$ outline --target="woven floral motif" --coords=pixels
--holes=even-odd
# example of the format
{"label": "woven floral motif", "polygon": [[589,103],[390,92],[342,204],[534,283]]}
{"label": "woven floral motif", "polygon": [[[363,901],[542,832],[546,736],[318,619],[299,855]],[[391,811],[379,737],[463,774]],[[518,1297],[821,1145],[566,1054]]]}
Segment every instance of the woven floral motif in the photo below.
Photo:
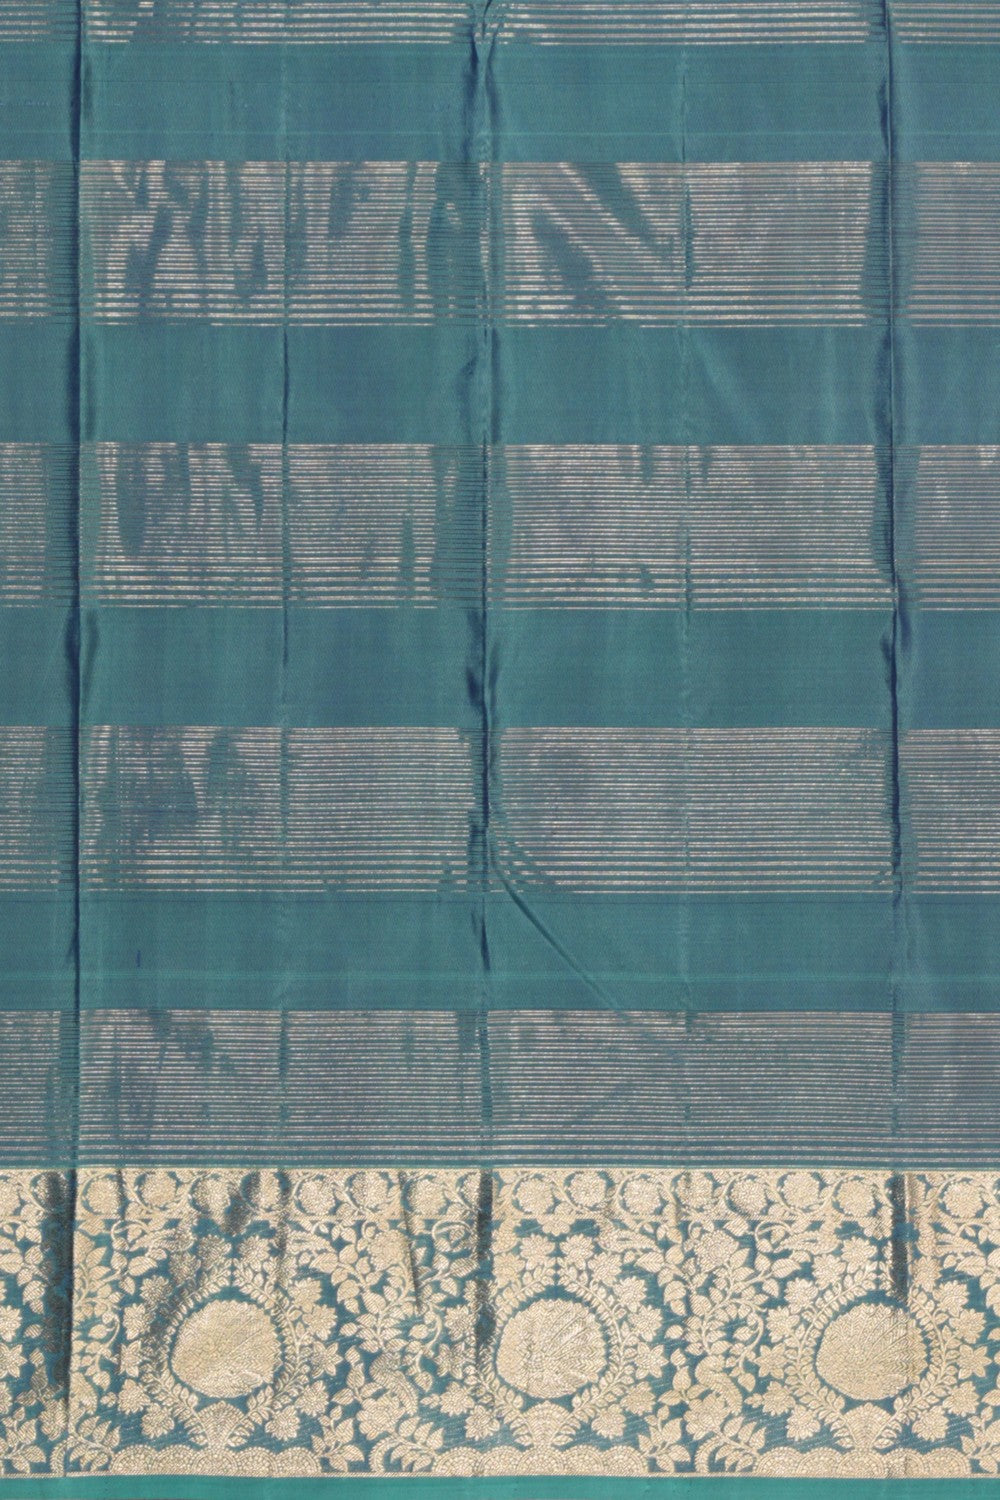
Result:
{"label": "woven floral motif", "polygon": [[[990,1175],[796,1171],[247,1172],[187,1170],[0,1173],[0,1466],[8,1474],[77,1472],[283,1474],[753,1473],[821,1476],[991,1474],[1000,1473],[1000,1180]],[[72,1292],[73,1348],[65,1338]]]}
{"label": "woven floral motif", "polygon": [[57,1348],[46,1346],[46,1310],[57,1305],[60,1269],[43,1226],[62,1201],[60,1178],[7,1174],[1,1268],[8,1279],[2,1352],[9,1403],[3,1462],[17,1470],[65,1467],[67,1472],[286,1474],[748,1473],[806,1475],[990,1474],[999,1472],[1000,1181],[986,1174],[892,1176],[868,1172],[758,1171],[248,1172],[189,1169],[79,1173],[74,1263],[74,1338],[65,1435]]}
{"label": "woven floral motif", "polygon": [[58,1172],[0,1172],[0,1474],[12,1476],[58,1472],[63,1466],[67,1425],[66,1401],[69,1348],[70,1236],[68,1228],[72,1206],[67,1176]]}

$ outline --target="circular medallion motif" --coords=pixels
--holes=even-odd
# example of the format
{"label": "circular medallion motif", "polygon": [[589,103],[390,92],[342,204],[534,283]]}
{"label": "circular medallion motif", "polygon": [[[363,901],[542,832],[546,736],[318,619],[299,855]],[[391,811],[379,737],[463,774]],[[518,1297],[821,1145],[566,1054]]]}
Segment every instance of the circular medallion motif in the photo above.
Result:
{"label": "circular medallion motif", "polygon": [[546,1400],[569,1395],[599,1378],[607,1362],[606,1344],[600,1325],[591,1311],[579,1301],[563,1299],[540,1299],[515,1313],[504,1326],[496,1356],[496,1371],[508,1385],[532,1397]]}
{"label": "circular medallion motif", "polygon": [[227,1298],[209,1301],[186,1317],[175,1338],[170,1362],[175,1377],[194,1391],[213,1399],[230,1399],[249,1394],[272,1379],[282,1359],[281,1344],[273,1322],[260,1307],[246,1300]]}
{"label": "circular medallion motif", "polygon": [[857,1304],[835,1318],[824,1331],[816,1356],[816,1371],[826,1384],[851,1399],[867,1402],[887,1399],[919,1380],[929,1365],[926,1342],[916,1322],[904,1309],[883,1304]]}

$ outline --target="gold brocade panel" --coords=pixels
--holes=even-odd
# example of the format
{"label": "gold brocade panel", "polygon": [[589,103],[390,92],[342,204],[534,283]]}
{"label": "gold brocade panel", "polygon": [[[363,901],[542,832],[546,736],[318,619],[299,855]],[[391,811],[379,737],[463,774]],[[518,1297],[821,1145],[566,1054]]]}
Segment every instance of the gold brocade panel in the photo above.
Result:
{"label": "gold brocade panel", "polygon": [[[391,1171],[84,1170],[78,1176],[72,1258],[65,1229],[72,1200],[64,1174],[5,1173],[1,1179],[0,1454],[6,1472],[291,1475],[331,1473],[542,1474],[739,1473],[878,1476],[999,1472],[1000,1180],[990,1174],[755,1171],[522,1170]],[[71,1274],[73,1350],[59,1347]]]}

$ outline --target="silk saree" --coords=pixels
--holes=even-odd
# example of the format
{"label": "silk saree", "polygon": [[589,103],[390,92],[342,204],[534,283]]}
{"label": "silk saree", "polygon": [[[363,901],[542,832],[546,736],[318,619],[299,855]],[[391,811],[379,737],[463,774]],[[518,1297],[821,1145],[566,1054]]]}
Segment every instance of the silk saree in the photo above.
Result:
{"label": "silk saree", "polygon": [[488,1500],[772,1499],[820,1478],[830,1495],[961,1494],[1000,1470],[1000,3],[966,0],[0,0],[0,1486],[36,1500],[297,1500],[313,1495]]}

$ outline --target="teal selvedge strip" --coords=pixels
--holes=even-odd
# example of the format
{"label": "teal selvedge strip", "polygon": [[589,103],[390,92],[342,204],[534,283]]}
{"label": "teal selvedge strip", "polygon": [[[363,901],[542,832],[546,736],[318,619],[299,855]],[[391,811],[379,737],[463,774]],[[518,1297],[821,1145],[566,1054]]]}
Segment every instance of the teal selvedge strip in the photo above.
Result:
{"label": "teal selvedge strip", "polygon": [[14,1500],[682,1500],[801,1500],[806,1492],[812,1500],[986,1500],[991,1484],[987,1477],[905,1480],[845,1479],[778,1479],[749,1476],[650,1476],[622,1477],[522,1476],[512,1478],[351,1475],[269,1479],[184,1477],[149,1478],[123,1476],[80,1476],[48,1480],[29,1478],[6,1480]]}

